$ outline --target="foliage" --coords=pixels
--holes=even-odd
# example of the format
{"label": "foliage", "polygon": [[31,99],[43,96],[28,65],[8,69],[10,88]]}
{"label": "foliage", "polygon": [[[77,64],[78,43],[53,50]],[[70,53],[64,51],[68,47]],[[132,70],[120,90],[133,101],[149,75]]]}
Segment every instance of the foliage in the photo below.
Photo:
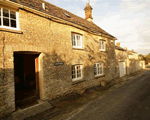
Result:
{"label": "foliage", "polygon": [[146,64],[150,63],[150,53],[144,57],[144,58]]}

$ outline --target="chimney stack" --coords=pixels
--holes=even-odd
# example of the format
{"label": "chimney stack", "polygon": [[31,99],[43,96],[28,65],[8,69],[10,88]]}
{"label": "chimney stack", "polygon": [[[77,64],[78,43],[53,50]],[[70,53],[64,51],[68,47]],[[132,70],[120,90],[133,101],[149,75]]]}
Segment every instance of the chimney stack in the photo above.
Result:
{"label": "chimney stack", "polygon": [[45,11],[45,0],[42,0],[42,7]]}
{"label": "chimney stack", "polygon": [[85,19],[91,22],[93,21],[92,14],[92,10],[93,8],[89,5],[91,4],[87,3],[84,9],[85,13]]}
{"label": "chimney stack", "polygon": [[117,46],[120,47],[120,43],[117,43]]}

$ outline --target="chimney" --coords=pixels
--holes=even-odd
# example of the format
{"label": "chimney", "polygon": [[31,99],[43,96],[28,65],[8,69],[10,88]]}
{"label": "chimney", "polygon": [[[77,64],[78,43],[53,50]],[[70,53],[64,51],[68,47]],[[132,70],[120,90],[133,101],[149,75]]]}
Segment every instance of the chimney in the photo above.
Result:
{"label": "chimney", "polygon": [[45,0],[42,0],[42,7],[45,11]]}
{"label": "chimney", "polygon": [[120,43],[116,43],[117,46],[120,47]]}
{"label": "chimney", "polygon": [[93,21],[92,14],[92,10],[93,8],[89,5],[91,4],[87,3],[84,9],[85,13],[85,19],[91,22]]}

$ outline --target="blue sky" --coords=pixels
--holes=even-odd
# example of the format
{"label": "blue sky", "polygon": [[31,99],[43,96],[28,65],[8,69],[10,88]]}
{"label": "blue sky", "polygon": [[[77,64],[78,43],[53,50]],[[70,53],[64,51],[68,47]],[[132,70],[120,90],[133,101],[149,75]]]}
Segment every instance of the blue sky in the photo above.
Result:
{"label": "blue sky", "polygon": [[[93,22],[106,31],[119,39],[115,42],[119,42],[121,43],[121,47],[127,47],[129,51],[130,50],[133,49],[140,54],[144,54],[145,55],[149,53],[150,53],[150,0],[90,0],[90,3],[93,8]],[[45,0],[53,4],[69,11],[79,16],[84,18],[85,16],[84,10],[83,10],[88,0]]]}

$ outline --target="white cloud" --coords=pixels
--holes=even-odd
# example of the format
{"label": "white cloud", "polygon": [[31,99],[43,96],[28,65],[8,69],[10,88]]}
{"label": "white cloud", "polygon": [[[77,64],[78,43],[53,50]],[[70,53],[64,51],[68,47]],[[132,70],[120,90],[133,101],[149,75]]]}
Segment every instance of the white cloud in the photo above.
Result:
{"label": "white cloud", "polygon": [[[143,49],[144,45],[147,49],[148,51],[148,46],[150,46],[149,40],[150,36],[150,32],[149,28],[150,24],[150,15],[149,17],[150,10],[146,8],[148,7],[147,2],[141,2],[141,3],[129,0],[122,0],[122,1],[118,7],[118,10],[114,12],[110,11],[104,16],[102,17],[103,16],[96,17],[95,23],[111,34],[118,38],[119,39],[115,42],[121,42],[121,46],[124,47],[128,47],[128,49],[134,49],[141,53],[146,54],[144,50]],[[149,51],[146,52],[149,53]],[[150,4],[150,1],[149,2]]]}

